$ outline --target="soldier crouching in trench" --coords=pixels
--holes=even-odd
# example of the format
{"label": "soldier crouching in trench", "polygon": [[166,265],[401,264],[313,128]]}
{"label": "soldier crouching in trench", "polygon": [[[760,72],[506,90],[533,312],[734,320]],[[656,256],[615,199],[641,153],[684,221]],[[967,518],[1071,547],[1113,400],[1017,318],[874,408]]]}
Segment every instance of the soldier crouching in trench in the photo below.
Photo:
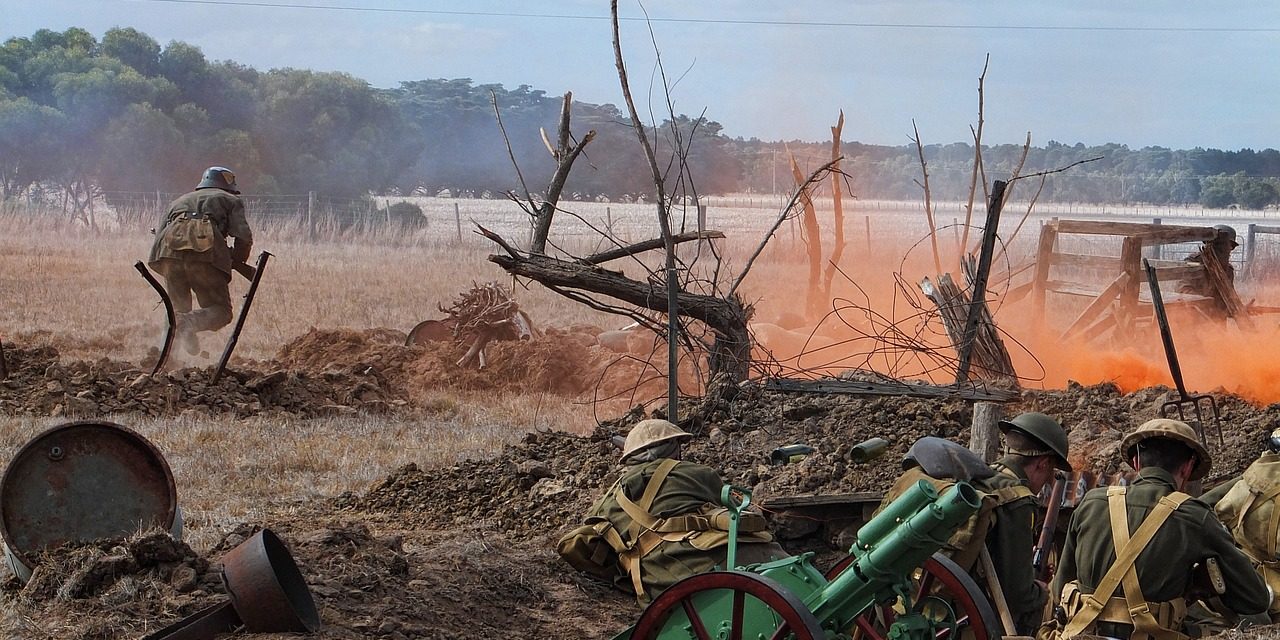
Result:
{"label": "soldier crouching in trench", "polygon": [[[592,507],[584,524],[560,539],[557,549],[562,558],[578,569],[612,581],[619,588],[633,593],[643,603],[685,577],[725,567],[729,520],[727,509],[719,505],[724,483],[716,469],[681,460],[681,443],[692,436],[666,420],[651,419],[638,423],[626,436],[621,461],[626,468],[622,476]],[[741,515],[736,561],[741,566],[788,556],[772,539],[762,515],[745,510]]]}
{"label": "soldier crouching in trench", "polygon": [[[229,287],[232,265],[247,261],[252,245],[252,237],[233,171],[215,166],[206,170],[196,189],[174,200],[160,219],[148,260],[151,269],[162,275],[175,312],[177,337],[188,354],[194,355],[200,352],[197,332],[215,331],[231,322],[232,314]],[[200,306],[200,310],[192,311],[193,293]],[[234,238],[234,247],[227,246],[227,237]]]}

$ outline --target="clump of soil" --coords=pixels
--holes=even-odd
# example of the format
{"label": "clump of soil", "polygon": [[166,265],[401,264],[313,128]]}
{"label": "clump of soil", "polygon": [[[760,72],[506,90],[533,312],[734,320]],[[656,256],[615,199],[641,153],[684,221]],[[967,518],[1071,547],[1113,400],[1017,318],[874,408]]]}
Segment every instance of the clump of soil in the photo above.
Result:
{"label": "clump of soil", "polygon": [[[160,618],[180,618],[220,601],[223,590],[219,573],[210,569],[210,564],[185,544],[162,532],[150,532],[125,540],[107,540],[51,550],[43,554],[25,586],[13,578],[4,584],[3,597],[16,616],[31,626],[31,637],[115,638],[121,633],[144,632],[147,624]],[[49,620],[62,621],[51,628]]]}

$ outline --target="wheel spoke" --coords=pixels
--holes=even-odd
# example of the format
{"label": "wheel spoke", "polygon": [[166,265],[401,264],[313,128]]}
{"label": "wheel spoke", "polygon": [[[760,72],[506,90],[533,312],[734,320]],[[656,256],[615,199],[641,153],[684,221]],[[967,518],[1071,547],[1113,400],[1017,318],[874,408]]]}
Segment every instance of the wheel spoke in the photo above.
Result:
{"label": "wheel spoke", "polygon": [[876,640],[883,640],[884,636],[879,632],[865,614],[856,618],[855,621],[856,626],[869,638]]}
{"label": "wheel spoke", "polygon": [[789,624],[784,621],[781,627],[779,627],[771,637],[771,640],[782,640],[787,637],[791,633]]}
{"label": "wheel spoke", "polygon": [[744,611],[745,598],[746,594],[742,591],[735,591],[732,609],[732,614],[730,632],[730,640],[742,640],[742,627]]}
{"label": "wheel spoke", "polygon": [[686,597],[681,600],[682,607],[691,625],[697,640],[711,640],[711,637],[706,630],[704,625],[692,601],[692,597]]}
{"label": "wheel spoke", "polygon": [[929,593],[933,586],[935,578],[931,572],[927,571],[922,571],[913,606],[922,601]]}

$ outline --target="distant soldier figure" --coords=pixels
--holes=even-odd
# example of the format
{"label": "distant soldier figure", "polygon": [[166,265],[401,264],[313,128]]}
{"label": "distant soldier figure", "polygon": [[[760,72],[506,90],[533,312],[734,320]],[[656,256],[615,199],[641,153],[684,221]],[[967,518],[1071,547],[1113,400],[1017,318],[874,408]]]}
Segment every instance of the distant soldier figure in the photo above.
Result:
{"label": "distant soldier figure", "polygon": [[[1057,469],[1069,471],[1067,433],[1055,419],[1042,413],[1028,412],[998,424],[1005,438],[1005,456],[989,466],[976,454],[959,444],[934,437],[922,438],[912,446],[903,462],[906,470],[885,496],[881,509],[922,478],[942,491],[958,480],[968,480],[985,495],[981,509],[952,536],[942,552],[972,574],[978,574],[980,553],[988,553],[1015,628],[1009,634],[1032,635],[1041,622],[1047,597],[1047,586],[1036,581],[1033,568],[1034,522],[1038,495],[1043,487],[1051,483]],[[986,581],[978,578],[977,582],[985,587]]]}
{"label": "distant soldier figure", "polygon": [[[626,436],[621,461],[626,468],[619,480],[594,504],[584,524],[561,539],[557,548],[560,556],[576,568],[613,581],[615,586],[634,593],[641,602],[652,598],[681,579],[722,566],[726,562],[729,520],[727,509],[719,505],[724,484],[717,471],[704,465],[681,461],[681,443],[692,436],[666,420],[652,419],[639,422]],[[788,556],[772,539],[762,515],[744,511],[740,522],[737,564],[746,565]]]}
{"label": "distant soldier figure", "polygon": [[[1203,267],[1205,251],[1212,252],[1224,269],[1227,285],[1234,288],[1234,269],[1229,256],[1238,245],[1234,228],[1228,225],[1218,225],[1214,227],[1217,233],[1214,239],[1205,243],[1201,250],[1187,256],[1184,261]],[[1218,307],[1225,312],[1226,306],[1217,290],[1210,282],[1206,268],[1202,269],[1197,275],[1180,280],[1178,292],[1214,298],[1218,303]]]}
{"label": "distant soldier figure", "polygon": [[1054,592],[1061,595],[1055,618],[1041,629],[1041,638],[1067,639],[1084,634],[1136,640],[1180,640],[1189,636],[1185,621],[1189,596],[1197,589],[1196,570],[1205,567],[1224,606],[1236,615],[1252,617],[1266,610],[1271,601],[1268,588],[1207,504],[1180,491],[1187,483],[1204,477],[1211,469],[1211,457],[1188,424],[1167,418],[1148,421],[1124,438],[1120,446],[1131,466],[1140,473],[1134,485],[1097,488],[1087,493],[1073,514],[1054,583]]}
{"label": "distant soldier figure", "polygon": [[[228,324],[232,318],[229,284],[233,265],[247,261],[252,245],[252,237],[233,171],[216,166],[207,169],[195,190],[174,200],[159,221],[148,260],[149,267],[163,276],[176,314],[176,336],[190,355],[200,353],[197,331],[214,331]],[[193,293],[200,306],[200,310],[192,311]],[[232,248],[227,245],[227,237],[235,239]]]}

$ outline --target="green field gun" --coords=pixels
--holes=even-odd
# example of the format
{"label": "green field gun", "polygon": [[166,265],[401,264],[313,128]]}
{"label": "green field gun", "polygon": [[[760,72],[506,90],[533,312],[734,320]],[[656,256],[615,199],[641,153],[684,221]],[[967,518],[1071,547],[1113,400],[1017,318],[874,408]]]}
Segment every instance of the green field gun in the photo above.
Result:
{"label": "green field gun", "polygon": [[[868,640],[960,640],[961,636],[982,640],[999,638],[999,623],[979,589],[959,567],[937,554],[949,538],[980,506],[980,494],[964,481],[941,493],[923,480],[861,528],[849,556],[824,575],[811,564],[812,553],[726,571],[715,571],[688,577],[655,597],[633,626],[613,640],[757,639],[832,640],[855,637]],[[736,516],[750,502],[749,492],[742,501],[730,500],[727,486],[724,499]],[[727,564],[734,567],[736,531],[731,531]]]}

